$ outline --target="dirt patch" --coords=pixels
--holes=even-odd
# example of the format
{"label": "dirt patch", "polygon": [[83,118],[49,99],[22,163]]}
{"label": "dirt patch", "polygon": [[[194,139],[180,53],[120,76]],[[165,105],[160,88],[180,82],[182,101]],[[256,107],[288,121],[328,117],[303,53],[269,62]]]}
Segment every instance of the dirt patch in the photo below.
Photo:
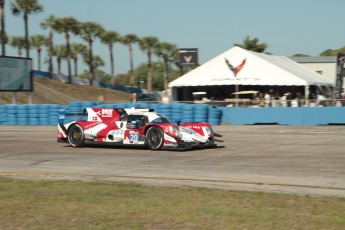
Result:
{"label": "dirt patch", "polygon": [[[125,92],[93,86],[83,85],[69,84],[61,82],[48,79],[44,79],[35,77],[34,80],[34,90],[32,94],[32,103],[37,104],[58,104],[67,105],[71,101],[102,101],[110,103],[115,103],[128,102],[130,99],[130,94]],[[13,92],[0,92],[0,104],[12,104]],[[31,93],[23,92],[17,92],[17,104],[28,104]]]}

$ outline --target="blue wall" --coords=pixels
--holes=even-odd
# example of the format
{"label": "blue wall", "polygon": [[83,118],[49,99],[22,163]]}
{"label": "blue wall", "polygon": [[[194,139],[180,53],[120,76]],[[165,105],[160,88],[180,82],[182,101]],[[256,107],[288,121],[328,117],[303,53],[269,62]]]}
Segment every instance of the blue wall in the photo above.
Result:
{"label": "blue wall", "polygon": [[[0,105],[0,125],[57,125],[58,111],[61,108],[65,108],[68,113],[82,113],[83,109],[87,107],[110,108],[128,108],[132,107],[141,108],[151,108],[158,112],[163,114],[173,121],[178,120],[182,120],[182,122],[195,122],[204,121],[216,125],[223,123],[234,125],[259,124],[301,125],[314,125],[345,124],[345,107],[294,107],[250,108],[240,108],[220,107],[205,105],[175,103],[177,104],[153,104],[139,103],[117,104],[104,104],[94,101],[80,101],[76,102],[70,102],[67,106],[52,104],[7,105]],[[83,119],[76,116],[69,119]]]}
{"label": "blue wall", "polygon": [[213,125],[218,125],[221,123],[222,111],[217,107],[204,104],[201,105],[197,104],[184,104],[180,103],[166,104],[129,103],[123,104],[105,104],[95,101],[76,101],[72,102],[69,102],[67,106],[54,104],[37,104],[15,105],[0,105],[0,125],[58,125],[58,112],[60,108],[65,109],[68,114],[75,114],[75,115],[67,117],[65,123],[77,120],[85,119],[85,117],[81,115],[84,108],[129,108],[133,107],[138,108],[149,108],[168,117],[173,122],[180,120],[183,122],[207,122]]}
{"label": "blue wall", "polygon": [[258,108],[228,108],[220,108],[222,111],[222,122],[234,125],[255,124],[259,124],[274,123],[282,125],[317,125],[340,124],[345,124],[345,107],[302,107]]}

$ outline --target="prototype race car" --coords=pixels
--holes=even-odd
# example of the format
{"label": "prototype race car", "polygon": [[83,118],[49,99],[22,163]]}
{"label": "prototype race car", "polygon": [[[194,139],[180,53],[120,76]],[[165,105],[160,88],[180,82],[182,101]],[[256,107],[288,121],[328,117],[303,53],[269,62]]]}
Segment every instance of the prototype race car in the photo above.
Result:
{"label": "prototype race car", "polygon": [[222,136],[215,133],[209,123],[201,122],[194,122],[181,124],[178,121],[176,125],[171,122],[163,115],[155,112],[151,109],[142,109],[130,108],[126,109],[100,108],[85,108],[83,114],[87,116],[87,120],[78,120],[64,124],[67,115],[65,110],[61,109],[59,112],[58,137],[57,138],[58,142],[67,142],[73,147],[82,147],[88,143],[108,143],[116,145],[130,145],[145,146],[152,150],[159,150],[163,148],[190,149],[194,147],[217,147],[214,141],[221,141],[214,138]]}

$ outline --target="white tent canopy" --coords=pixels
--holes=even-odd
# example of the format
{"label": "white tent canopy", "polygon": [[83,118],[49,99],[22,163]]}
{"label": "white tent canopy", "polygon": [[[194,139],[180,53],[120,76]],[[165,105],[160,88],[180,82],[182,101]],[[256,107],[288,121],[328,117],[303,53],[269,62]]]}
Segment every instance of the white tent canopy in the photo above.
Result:
{"label": "white tent canopy", "polygon": [[[286,57],[280,56],[269,55],[246,50],[236,46],[221,54],[202,65],[178,78],[169,84],[169,88],[191,86],[207,86],[228,85],[232,85],[285,86],[307,86],[312,85],[333,86],[334,84],[330,79],[309,69]],[[235,67],[240,65],[245,59],[246,61],[241,70],[235,75],[230,69],[226,62],[226,59]]]}

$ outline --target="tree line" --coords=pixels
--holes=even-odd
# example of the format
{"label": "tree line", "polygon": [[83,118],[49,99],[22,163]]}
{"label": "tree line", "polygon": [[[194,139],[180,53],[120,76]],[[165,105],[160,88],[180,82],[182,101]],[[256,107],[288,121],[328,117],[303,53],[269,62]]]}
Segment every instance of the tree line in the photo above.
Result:
{"label": "tree line", "polygon": [[[30,50],[34,48],[37,52],[37,64],[38,70],[41,70],[41,54],[43,46],[47,48],[49,69],[49,75],[51,79],[54,71],[53,58],[56,57],[57,67],[57,73],[61,75],[61,60],[67,61],[68,79],[68,83],[72,83],[72,60],[74,65],[74,76],[81,76],[89,79],[89,84],[92,85],[95,78],[95,72],[98,71],[98,74],[103,74],[98,68],[104,65],[104,60],[98,55],[93,53],[93,44],[97,40],[108,47],[110,63],[110,72],[106,76],[107,80],[115,85],[115,80],[121,84],[136,86],[138,82],[144,82],[148,91],[167,89],[168,82],[178,77],[180,66],[178,62],[179,55],[177,45],[167,42],[162,42],[155,36],[139,37],[133,33],[125,35],[120,35],[117,31],[104,29],[102,25],[91,21],[81,22],[72,17],[63,17],[57,18],[53,15],[51,15],[41,22],[40,26],[43,30],[47,30],[49,35],[45,36],[40,34],[29,36],[29,16],[34,14],[44,12],[44,7],[36,0],[14,0],[10,3],[11,13],[15,16],[22,16],[24,21],[25,36],[8,36],[5,29],[5,15],[4,8],[6,0],[0,0],[0,23],[1,29],[0,33],[1,51],[1,56],[6,56],[6,43],[18,50],[17,56],[22,57],[23,48],[26,52],[25,57],[30,58]],[[116,75],[114,64],[114,59],[113,46],[117,43],[128,46],[130,69],[126,75]],[[251,39],[248,35],[244,40],[242,44],[238,43],[234,44],[248,50],[263,53],[269,46],[265,43],[260,43],[258,38]],[[147,62],[134,69],[133,58],[133,45],[138,45],[141,50],[147,55]],[[345,47],[335,50],[328,49],[321,53],[320,56],[333,56],[340,52],[345,52]],[[78,61],[80,57],[88,67],[88,72],[81,74],[78,73]],[[54,44],[54,33],[63,34],[65,39],[65,44]],[[84,44],[71,41],[71,35],[82,38],[85,42]],[[151,60],[154,55],[160,58],[156,63]],[[292,56],[310,56],[303,54],[296,54]],[[159,75],[155,80],[153,75]]]}
{"label": "tree line", "polygon": [[[92,85],[95,78],[95,70],[99,67],[104,65],[104,60],[99,56],[94,54],[93,49],[94,42],[98,40],[108,47],[110,63],[110,82],[115,83],[116,72],[115,74],[113,46],[116,43],[122,44],[128,47],[130,59],[130,69],[127,77],[130,78],[130,83],[133,87],[136,83],[133,60],[133,45],[137,44],[142,51],[147,54],[147,72],[145,81],[147,84],[147,90],[152,92],[152,84],[153,66],[152,59],[153,55],[159,57],[163,66],[164,89],[167,89],[168,79],[167,78],[171,64],[176,63],[178,58],[178,49],[176,45],[168,42],[163,42],[153,36],[139,37],[135,34],[120,35],[117,31],[104,29],[102,25],[92,21],[82,22],[72,17],[64,17],[56,18],[53,14],[40,23],[40,27],[44,30],[48,30],[49,36],[45,36],[40,34],[30,36],[28,27],[29,16],[44,11],[44,7],[40,4],[38,0],[15,0],[10,3],[11,12],[15,16],[23,16],[25,32],[25,36],[8,36],[5,30],[5,0],[0,0],[0,10],[1,32],[0,36],[2,56],[6,56],[6,43],[18,50],[17,56],[22,57],[24,48],[26,52],[25,58],[30,58],[30,50],[34,48],[37,52],[37,62],[38,70],[41,70],[41,65],[42,61],[41,54],[43,46],[47,48],[49,69],[49,75],[51,79],[53,75],[53,57],[56,57],[57,65],[57,72],[61,74],[61,61],[66,59],[68,74],[68,83],[72,82],[72,66],[71,61],[74,61],[74,76],[78,76],[78,68],[77,64],[80,57],[89,68],[88,72],[89,84]],[[54,33],[63,34],[65,39],[65,44],[54,44]],[[82,38],[86,44],[72,42],[71,35]]]}

